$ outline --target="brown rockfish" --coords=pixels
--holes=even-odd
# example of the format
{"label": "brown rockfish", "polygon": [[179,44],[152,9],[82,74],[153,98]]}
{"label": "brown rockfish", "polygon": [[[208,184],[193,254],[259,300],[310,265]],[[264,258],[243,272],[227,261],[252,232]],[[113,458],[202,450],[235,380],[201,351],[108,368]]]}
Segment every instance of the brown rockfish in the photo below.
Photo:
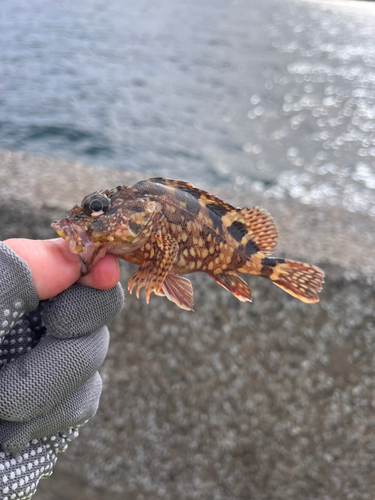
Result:
{"label": "brown rockfish", "polygon": [[66,218],[52,224],[53,229],[69,243],[71,251],[80,257],[84,275],[108,252],[139,266],[129,281],[128,288],[131,294],[135,287],[138,298],[140,289],[144,286],[147,304],[152,292],[159,296],[165,296],[183,309],[193,310],[193,290],[190,280],[178,275],[202,271],[241,301],[251,301],[251,292],[248,286],[236,273],[257,275],[268,279],[291,295],[306,303],[319,302],[318,294],[322,286],[324,274],[319,268],[308,264],[270,257],[277,245],[277,229],[273,219],[266,210],[260,207],[248,208],[236,208],[216,197],[185,182],[160,178],[152,178],[130,186],[119,186],[111,190],[95,192],[85,197],[80,205],[75,206],[68,214]]}

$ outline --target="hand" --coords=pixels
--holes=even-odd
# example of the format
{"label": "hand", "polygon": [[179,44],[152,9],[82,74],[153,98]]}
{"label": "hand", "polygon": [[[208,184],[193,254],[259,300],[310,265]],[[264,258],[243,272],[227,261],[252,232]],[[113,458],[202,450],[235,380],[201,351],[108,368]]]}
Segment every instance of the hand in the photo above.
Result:
{"label": "hand", "polygon": [[[77,428],[90,418],[96,411],[101,391],[101,380],[97,371],[104,360],[108,345],[108,330],[104,325],[118,313],[123,303],[123,292],[119,285],[115,286],[119,278],[119,269],[116,259],[112,255],[105,256],[86,277],[80,278],[80,260],[71,253],[63,240],[37,241],[13,239],[0,244],[0,335],[3,341],[0,347],[0,439],[0,496],[2,500],[13,498],[29,499],[33,496],[40,478],[50,475],[58,453],[65,450],[68,442],[78,435]],[[52,301],[38,301],[53,297]],[[26,262],[21,261],[10,248]]]}
{"label": "hand", "polygon": [[3,242],[27,263],[31,272],[31,276],[35,290],[40,301],[51,298],[68,288],[75,282],[97,289],[103,290],[111,288],[117,284],[120,278],[120,273],[117,259],[111,254],[106,254],[86,276],[81,277],[81,265],[78,256],[70,252],[68,244],[63,239],[59,238],[48,240],[30,240],[29,239],[10,239]]}

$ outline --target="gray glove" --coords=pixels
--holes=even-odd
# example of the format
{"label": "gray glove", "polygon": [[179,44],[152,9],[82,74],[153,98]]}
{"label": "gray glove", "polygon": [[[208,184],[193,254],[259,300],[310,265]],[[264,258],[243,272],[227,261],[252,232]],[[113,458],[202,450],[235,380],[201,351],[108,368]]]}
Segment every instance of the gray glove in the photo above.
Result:
{"label": "gray glove", "polygon": [[105,326],[121,309],[124,301],[122,288],[118,285],[109,290],[102,291],[75,284],[50,301],[39,302],[33,286],[29,269],[25,262],[0,241],[0,457],[0,500],[30,499],[35,492],[40,479],[51,474],[59,452],[65,451],[68,443],[78,435],[77,428],[87,421],[96,412],[101,392],[101,379],[97,371],[103,362],[107,352],[109,335]]}

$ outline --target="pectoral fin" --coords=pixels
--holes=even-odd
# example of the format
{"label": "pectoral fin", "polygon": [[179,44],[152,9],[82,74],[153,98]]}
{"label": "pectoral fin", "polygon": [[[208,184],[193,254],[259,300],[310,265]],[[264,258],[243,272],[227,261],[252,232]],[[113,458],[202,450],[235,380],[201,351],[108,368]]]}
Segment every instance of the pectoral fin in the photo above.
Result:
{"label": "pectoral fin", "polygon": [[[149,241],[145,246],[146,259],[129,280],[128,287],[129,292],[132,293],[134,287],[137,287],[136,294],[138,298],[141,287],[145,287],[145,294],[147,303],[149,303],[151,293],[161,289],[163,283],[168,273],[173,266],[177,256],[178,248],[178,243],[168,234],[164,236],[161,229],[157,231],[151,236]],[[163,222],[161,220],[161,228]]]}

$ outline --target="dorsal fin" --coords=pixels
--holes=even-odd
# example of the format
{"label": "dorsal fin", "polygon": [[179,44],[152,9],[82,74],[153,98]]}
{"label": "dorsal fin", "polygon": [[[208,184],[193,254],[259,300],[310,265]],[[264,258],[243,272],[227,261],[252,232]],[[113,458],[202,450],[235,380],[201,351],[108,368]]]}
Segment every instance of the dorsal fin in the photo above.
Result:
{"label": "dorsal fin", "polygon": [[278,232],[274,221],[270,214],[263,207],[258,207],[248,208],[247,207],[225,214],[226,225],[228,233],[236,242],[239,247],[243,247],[243,252],[247,257],[259,251],[266,254],[270,254],[275,250],[277,243]]}
{"label": "dorsal fin", "polygon": [[161,177],[148,179],[148,182],[153,182],[168,186],[174,187],[190,194],[204,203],[207,209],[214,214],[211,218],[215,225],[219,220],[224,221],[229,233],[240,247],[243,246],[243,251],[246,256],[250,256],[259,251],[270,255],[276,248],[278,235],[276,226],[274,221],[270,214],[261,207],[246,208],[238,209],[222,200],[216,196],[195,187],[191,184],[183,181],[168,179]]}
{"label": "dorsal fin", "polygon": [[160,177],[149,179],[149,182],[153,182],[164,185],[169,186],[175,187],[185,192],[189,193],[197,199],[201,199],[210,210],[214,211],[217,215],[222,216],[231,211],[237,211],[236,207],[233,206],[225,202],[216,196],[209,193],[208,192],[195,187],[191,184],[183,181],[168,179]]}

